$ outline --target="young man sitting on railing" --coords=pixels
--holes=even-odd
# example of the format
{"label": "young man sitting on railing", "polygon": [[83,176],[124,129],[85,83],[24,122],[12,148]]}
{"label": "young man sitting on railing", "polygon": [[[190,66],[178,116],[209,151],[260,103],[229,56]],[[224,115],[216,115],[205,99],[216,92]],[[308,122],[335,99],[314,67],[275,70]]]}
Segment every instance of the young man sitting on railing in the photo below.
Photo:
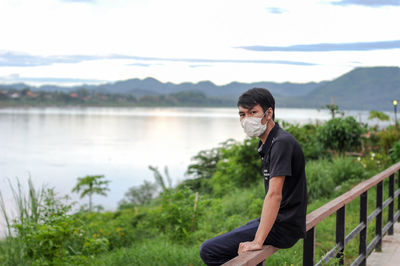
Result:
{"label": "young man sitting on railing", "polygon": [[275,100],[268,90],[261,88],[254,88],[247,91],[240,96],[238,102],[240,121],[245,133],[250,137],[256,137],[260,139],[258,151],[262,159],[262,169],[266,194],[263,205],[260,218],[251,221],[244,225],[229,232],[206,241],[201,245],[200,254],[203,261],[208,265],[221,265],[244,252],[262,249],[262,245],[271,245],[278,248],[289,248],[305,235],[305,226],[307,199],[304,155],[299,144],[293,136],[286,132],[274,122],[275,114]]}

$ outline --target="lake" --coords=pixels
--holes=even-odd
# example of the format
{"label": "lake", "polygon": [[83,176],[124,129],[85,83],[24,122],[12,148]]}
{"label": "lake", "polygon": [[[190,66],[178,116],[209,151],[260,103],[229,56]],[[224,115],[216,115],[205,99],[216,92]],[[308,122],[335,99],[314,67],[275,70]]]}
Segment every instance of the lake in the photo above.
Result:
{"label": "lake", "polygon": [[[240,125],[236,108],[152,108],[80,107],[60,108],[0,108],[0,186],[4,198],[9,201],[11,194],[8,184],[8,179],[15,183],[15,179],[19,178],[24,185],[30,176],[37,188],[43,184],[54,187],[60,195],[68,194],[75,200],[79,200],[78,195],[70,191],[76,183],[76,178],[88,175],[104,175],[110,182],[108,197],[94,196],[94,203],[103,205],[105,209],[115,209],[126,191],[133,186],[138,186],[145,180],[154,181],[152,173],[148,168],[149,164],[163,170],[167,166],[174,185],[185,178],[184,174],[193,157],[201,150],[209,149],[228,139],[243,140],[245,136]],[[324,121],[330,118],[328,110],[300,109],[282,109],[276,109],[276,118],[295,123],[302,123]],[[356,116],[357,120],[366,121],[369,112],[350,111],[345,114]],[[87,199],[83,199],[80,203],[87,203]]]}

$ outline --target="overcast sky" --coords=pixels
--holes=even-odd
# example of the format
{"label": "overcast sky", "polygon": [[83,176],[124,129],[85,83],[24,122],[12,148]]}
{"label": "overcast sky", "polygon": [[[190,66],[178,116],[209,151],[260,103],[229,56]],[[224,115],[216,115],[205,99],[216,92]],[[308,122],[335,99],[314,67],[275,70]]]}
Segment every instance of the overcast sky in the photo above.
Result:
{"label": "overcast sky", "polygon": [[194,82],[209,80],[217,84],[224,84],[234,81],[246,82],[267,81],[286,82],[301,82],[330,80],[357,67],[368,66],[400,66],[400,0],[251,0],[247,1],[226,0],[81,0],[0,0],[0,83],[23,82],[34,84],[47,83],[65,85],[80,83],[96,83],[134,78],[153,77],[161,81],[178,83],[186,81]]}

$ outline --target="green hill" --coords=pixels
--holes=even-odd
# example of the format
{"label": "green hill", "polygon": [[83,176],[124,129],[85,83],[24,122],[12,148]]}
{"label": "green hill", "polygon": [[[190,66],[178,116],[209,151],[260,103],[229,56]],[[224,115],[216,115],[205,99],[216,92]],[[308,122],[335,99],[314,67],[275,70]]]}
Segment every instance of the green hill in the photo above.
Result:
{"label": "green hill", "polygon": [[363,110],[388,110],[393,108],[392,103],[394,99],[400,99],[400,67],[369,67],[367,68],[357,68],[329,82],[322,84],[304,96],[298,97],[287,97],[281,98],[282,106],[318,108],[330,103],[331,96],[334,96],[335,102],[340,109]]}
{"label": "green hill", "polygon": [[[194,83],[186,82],[178,84],[161,82],[153,78],[139,79],[133,79],[97,85],[84,85],[69,87],[64,87],[53,85],[45,85],[38,87],[29,86],[25,84],[0,84],[0,90],[6,90],[15,89],[20,90],[27,88],[37,92],[41,91],[52,92],[62,91],[68,93],[84,88],[90,92],[108,94],[119,94],[139,98],[148,96],[153,97],[173,95],[186,95],[194,92],[204,94],[205,99],[201,104],[210,105],[211,98],[213,103],[222,103],[226,106],[234,106],[239,95],[249,88],[262,87],[269,89],[276,98],[277,107],[320,108],[330,103],[331,96],[334,96],[335,102],[341,110],[393,110],[392,101],[396,99],[400,100],[400,67],[366,67],[355,69],[331,81],[300,83],[289,83],[261,82],[247,83],[233,82],[225,85],[219,86],[209,81]],[[181,104],[190,105],[190,100]]]}

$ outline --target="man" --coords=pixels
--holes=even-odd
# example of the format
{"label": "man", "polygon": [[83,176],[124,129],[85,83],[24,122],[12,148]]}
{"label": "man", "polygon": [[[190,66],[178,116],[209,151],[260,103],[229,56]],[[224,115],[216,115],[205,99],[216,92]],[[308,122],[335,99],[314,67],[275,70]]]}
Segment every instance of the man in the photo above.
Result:
{"label": "man", "polygon": [[301,147],[294,137],[279,127],[278,123],[274,122],[275,114],[275,100],[268,90],[261,88],[254,88],[247,91],[240,96],[238,102],[240,121],[245,133],[250,137],[256,137],[260,139],[258,150],[262,160],[262,169],[266,194],[263,205],[260,218],[251,221],[244,225],[229,232],[206,241],[201,247],[200,256],[207,265],[221,265],[241,253],[261,249],[263,245],[271,245],[278,248],[290,248],[301,238],[305,237],[305,223],[307,199],[304,156]]}

